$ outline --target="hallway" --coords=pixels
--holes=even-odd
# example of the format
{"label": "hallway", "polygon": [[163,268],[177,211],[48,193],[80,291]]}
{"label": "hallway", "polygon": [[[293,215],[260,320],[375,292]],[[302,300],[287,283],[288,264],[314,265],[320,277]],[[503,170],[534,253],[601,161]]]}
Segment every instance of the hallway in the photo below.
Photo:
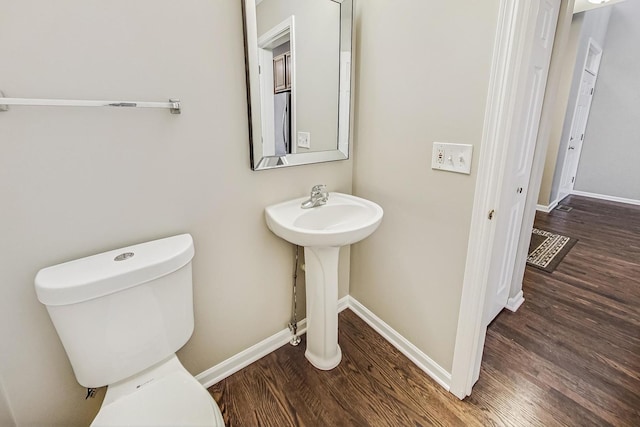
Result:
{"label": "hallway", "polygon": [[489,328],[480,379],[469,401],[484,401],[489,390],[484,390],[486,376],[496,377],[515,393],[513,398],[521,404],[514,411],[550,412],[558,423],[570,425],[640,425],[640,207],[571,195],[561,203],[574,208],[569,212],[554,210],[548,214],[537,212],[535,224],[538,228],[580,239],[552,274],[527,266],[523,286],[526,301],[516,313],[504,311]]}

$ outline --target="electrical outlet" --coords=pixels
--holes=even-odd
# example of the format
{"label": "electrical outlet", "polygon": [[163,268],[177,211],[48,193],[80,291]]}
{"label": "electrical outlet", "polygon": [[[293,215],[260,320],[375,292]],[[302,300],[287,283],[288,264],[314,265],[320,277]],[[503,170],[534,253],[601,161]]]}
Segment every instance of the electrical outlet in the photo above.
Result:
{"label": "electrical outlet", "polygon": [[434,157],[433,161],[438,165],[444,165],[445,153],[444,149],[440,147],[436,147],[436,145],[434,142]]}
{"label": "electrical outlet", "polygon": [[459,173],[470,174],[472,157],[472,152],[473,146],[468,144],[460,144],[433,142],[432,159],[432,169],[449,171]]}
{"label": "electrical outlet", "polygon": [[297,146],[303,148],[310,148],[310,133],[308,132],[297,132]]}

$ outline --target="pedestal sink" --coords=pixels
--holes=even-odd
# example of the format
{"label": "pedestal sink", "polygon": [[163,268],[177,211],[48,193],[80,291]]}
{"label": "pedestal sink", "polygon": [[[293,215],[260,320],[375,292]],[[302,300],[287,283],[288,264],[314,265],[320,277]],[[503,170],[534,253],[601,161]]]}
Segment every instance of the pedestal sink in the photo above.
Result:
{"label": "pedestal sink", "polygon": [[301,205],[307,198],[300,198],[269,206],[265,210],[267,225],[272,232],[287,241],[300,246],[304,246],[306,284],[307,348],[304,356],[318,369],[331,370],[339,364],[342,356],[338,341],[338,314],[337,310],[338,292],[338,257],[340,247],[358,242],[372,234],[378,228],[383,216],[383,209],[375,203],[355,196],[339,193],[331,193],[325,205],[302,210]]}

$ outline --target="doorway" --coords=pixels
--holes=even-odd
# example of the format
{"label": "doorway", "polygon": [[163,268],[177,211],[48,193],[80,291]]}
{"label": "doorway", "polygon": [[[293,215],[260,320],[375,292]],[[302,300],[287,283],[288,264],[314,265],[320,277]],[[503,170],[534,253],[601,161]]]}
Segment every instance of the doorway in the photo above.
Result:
{"label": "doorway", "polygon": [[[489,97],[482,142],[472,219],[451,375],[450,391],[461,399],[469,395],[479,375],[490,309],[500,289],[507,297],[512,279],[517,272],[516,267],[527,258],[521,254],[523,230],[529,227],[526,216],[535,204],[531,205],[532,194],[539,190],[529,185],[543,174],[539,162],[541,147],[536,144],[549,69],[549,59],[553,48],[558,16],[567,16],[567,4],[558,0],[539,0],[528,2],[504,0],[500,3],[500,18],[493,62]],[[500,286],[495,281],[490,284],[490,278],[503,276],[509,281],[509,286]],[[547,52],[546,61],[539,62],[533,59],[538,49]],[[529,144],[512,140],[520,137],[533,140]],[[494,307],[496,314],[504,307],[502,301]],[[510,248],[504,245],[508,240],[514,243]],[[511,193],[524,194],[520,200]],[[496,268],[496,258],[501,264]],[[503,218],[498,224],[498,215]],[[525,238],[530,237],[530,230]]]}
{"label": "doorway", "polygon": [[[485,307],[477,302],[477,298],[488,298],[488,286],[487,271],[492,255],[482,254],[489,244],[493,248],[495,235],[486,221],[487,212],[492,213],[496,201],[490,198],[496,194],[481,186],[491,184],[491,178],[495,178],[497,182],[504,182],[504,176],[494,173],[486,172],[488,179],[480,172],[478,179],[486,179],[487,183],[479,181],[475,197],[486,197],[486,203],[474,203],[474,215],[462,296],[450,391],[458,397],[463,398],[471,393],[471,389],[476,379],[481,359],[486,330],[480,311]],[[521,232],[518,244],[512,290],[513,296],[517,282],[522,283],[529,243],[545,161],[545,155],[554,117],[558,103],[556,99],[556,93],[560,84],[563,67],[562,61],[554,61],[548,92],[544,102],[543,119],[539,128],[538,143],[536,147]],[[567,8],[567,3],[562,2],[560,16],[562,17],[556,33],[560,41],[567,40],[569,36],[573,11]],[[516,307],[524,301],[521,288],[519,294],[509,299],[509,304]],[[554,53],[554,58],[567,54],[567,48],[563,47]],[[490,160],[487,165],[496,166]],[[507,104],[509,108],[513,108],[513,104]],[[476,363],[473,369],[470,363]],[[519,298],[519,302],[514,299]]]}
{"label": "doorway", "polygon": [[525,207],[544,96],[560,3],[559,1],[533,1],[527,22],[533,35],[526,51],[528,57],[520,73],[524,80],[524,86],[518,100],[519,107],[514,114],[515,121],[509,139],[503,187],[496,217],[495,239],[489,272],[485,313],[483,322],[486,326],[498,315],[507,304],[510,292]]}
{"label": "doorway", "polygon": [[593,38],[589,38],[587,53],[585,59],[581,79],[568,142],[562,170],[558,196],[558,202],[573,192],[585,134],[599,68],[602,55],[602,48],[597,44]]}
{"label": "doorway", "polygon": [[264,157],[275,156],[283,156],[296,152],[295,145],[291,143],[291,135],[295,135],[296,96],[295,75],[296,54],[295,17],[292,15],[260,36],[258,40],[258,48],[260,87],[261,94],[260,98],[262,118],[262,152]]}

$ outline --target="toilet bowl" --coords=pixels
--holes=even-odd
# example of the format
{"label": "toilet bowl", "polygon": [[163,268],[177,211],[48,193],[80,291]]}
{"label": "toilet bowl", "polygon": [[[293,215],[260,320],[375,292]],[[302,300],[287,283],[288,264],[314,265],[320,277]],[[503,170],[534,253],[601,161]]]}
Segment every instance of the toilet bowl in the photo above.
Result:
{"label": "toilet bowl", "polygon": [[100,410],[90,427],[127,426],[164,426],[168,427],[179,426],[224,426],[224,421],[216,403],[197,380],[186,370],[175,355],[143,373],[109,386]]}
{"label": "toilet bowl", "polygon": [[189,339],[194,328],[191,261],[194,254],[193,240],[188,233],[107,252],[42,269],[36,276],[35,285],[38,298],[46,307],[71,363],[78,383],[88,388],[107,386],[105,398],[91,426],[225,426],[219,408],[208,392],[182,365],[175,354]]}

